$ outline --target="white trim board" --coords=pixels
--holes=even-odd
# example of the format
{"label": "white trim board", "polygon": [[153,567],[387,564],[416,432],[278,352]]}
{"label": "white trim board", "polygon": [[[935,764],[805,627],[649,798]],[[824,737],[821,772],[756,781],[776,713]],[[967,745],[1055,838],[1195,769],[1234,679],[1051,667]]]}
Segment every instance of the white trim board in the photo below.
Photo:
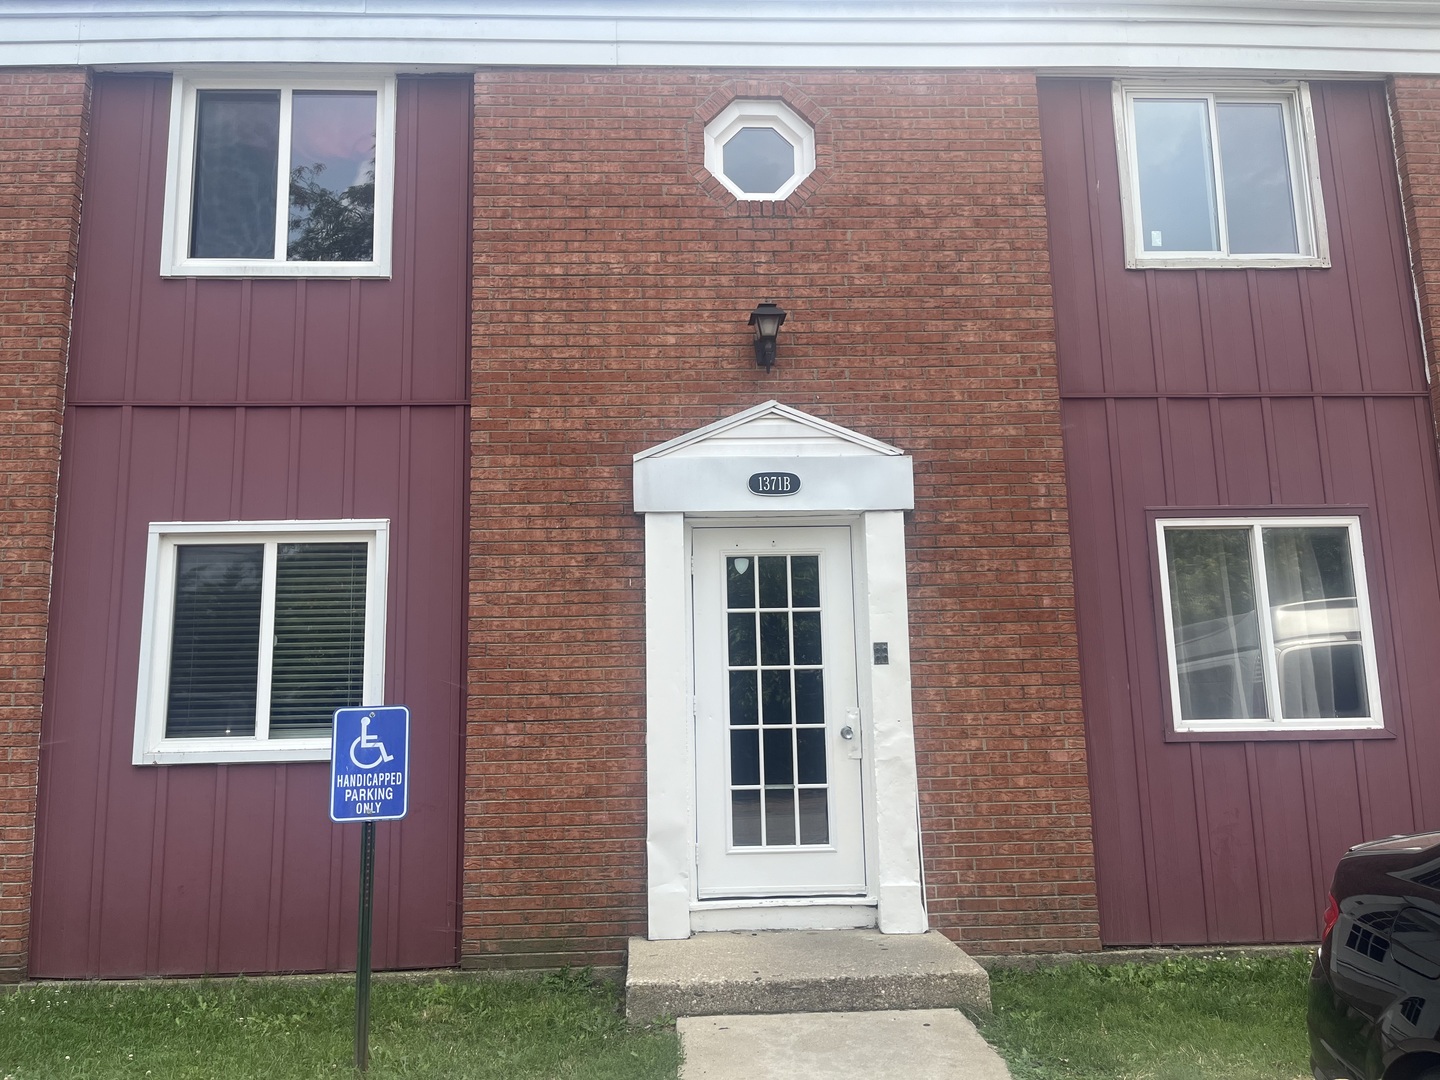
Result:
{"label": "white trim board", "polygon": [[[698,929],[789,926],[877,925],[886,933],[923,933],[928,927],[921,880],[918,787],[913,728],[903,510],[914,506],[909,459],[901,450],[772,401],[686,434],[635,456],[636,509],[645,517],[648,936],[653,939],[685,938]],[[695,870],[696,792],[690,575],[692,525],[849,524],[860,708],[864,741],[868,899],[841,906],[790,902],[777,912],[774,902],[699,901]],[[656,500],[654,469],[670,464],[743,463],[730,479],[739,478],[761,446],[777,451],[787,446],[804,448],[789,460],[837,477],[854,476],[857,465],[884,463],[904,479],[903,492],[889,507],[855,511],[843,494],[802,507],[791,498],[737,500],[733,507],[700,486],[678,484]],[[888,644],[888,663],[874,666],[868,661],[877,640]]]}
{"label": "white trim board", "polygon": [[1253,6],[1230,0],[1085,3],[1081,0],[936,1],[897,5],[889,0],[784,0],[674,5],[648,0],[557,0],[548,3],[370,0],[0,0],[0,65],[140,68],[212,63],[375,64],[391,70],[533,65],[597,67],[652,66],[974,68],[1020,68],[1047,71],[1247,71],[1285,73],[1440,74],[1440,5],[1430,0],[1279,0]]}

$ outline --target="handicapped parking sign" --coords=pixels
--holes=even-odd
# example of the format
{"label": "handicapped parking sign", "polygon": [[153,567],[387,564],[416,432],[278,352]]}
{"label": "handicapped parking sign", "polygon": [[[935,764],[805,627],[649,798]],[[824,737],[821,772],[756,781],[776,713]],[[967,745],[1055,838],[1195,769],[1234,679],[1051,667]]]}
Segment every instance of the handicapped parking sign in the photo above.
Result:
{"label": "handicapped parking sign", "polygon": [[403,706],[341,708],[334,713],[332,754],[330,818],[336,822],[395,820],[405,817],[408,805],[408,769],[409,709]]}

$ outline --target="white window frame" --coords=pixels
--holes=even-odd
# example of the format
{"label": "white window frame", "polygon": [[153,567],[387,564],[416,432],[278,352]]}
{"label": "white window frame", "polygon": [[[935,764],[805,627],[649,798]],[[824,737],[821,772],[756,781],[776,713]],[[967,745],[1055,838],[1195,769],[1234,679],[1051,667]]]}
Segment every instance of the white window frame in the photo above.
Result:
{"label": "white window frame", "polygon": [[[387,277],[391,274],[395,157],[396,90],[394,76],[274,77],[177,74],[173,75],[160,272],[165,277]],[[374,213],[374,239],[371,261],[291,262],[284,258],[287,242],[292,97],[295,90],[357,90],[377,93]],[[190,254],[196,123],[196,93],[201,90],[278,90],[281,95],[277,184],[276,258],[266,260],[192,258]]]}
{"label": "white window frame", "polygon": [[[745,201],[782,201],[795,191],[815,170],[815,136],[813,127],[781,100],[738,99],[732,102],[706,125],[704,132],[704,166],[737,199]],[[742,191],[723,171],[723,148],[730,139],[744,127],[767,127],[775,131],[795,148],[796,171],[788,181],[774,192],[754,193]]]}
{"label": "white window frame", "polygon": [[[1370,730],[1384,728],[1374,631],[1359,516],[1158,517],[1155,521],[1163,629],[1166,651],[1172,728],[1176,733],[1226,732],[1276,733],[1297,731]],[[1262,530],[1271,528],[1346,528],[1348,536],[1370,716],[1359,717],[1284,719],[1281,704],[1268,580],[1260,541]],[[1241,529],[1251,530],[1250,550],[1257,600],[1265,605],[1259,619],[1261,658],[1264,666],[1268,717],[1258,718],[1183,720],[1171,599],[1166,531],[1172,529]]]}
{"label": "white window frame", "polygon": [[330,758],[331,737],[269,739],[268,734],[270,687],[270,650],[261,649],[255,734],[247,737],[165,738],[165,727],[177,559],[176,550],[180,545],[266,544],[259,640],[273,642],[274,615],[275,545],[279,543],[367,543],[366,613],[361,705],[383,705],[389,522],[382,519],[350,519],[325,521],[152,522],[148,536],[132,763],[138,765],[217,763],[322,761]]}
{"label": "white window frame", "polygon": [[[1127,268],[1329,267],[1330,260],[1313,111],[1307,83],[1286,81],[1197,83],[1193,81],[1148,80],[1143,82],[1117,81],[1113,84],[1113,104]],[[1221,246],[1219,251],[1148,252],[1144,246],[1133,103],[1138,98],[1207,99],[1218,228]],[[1230,253],[1215,102],[1265,102],[1283,105],[1299,253]]]}

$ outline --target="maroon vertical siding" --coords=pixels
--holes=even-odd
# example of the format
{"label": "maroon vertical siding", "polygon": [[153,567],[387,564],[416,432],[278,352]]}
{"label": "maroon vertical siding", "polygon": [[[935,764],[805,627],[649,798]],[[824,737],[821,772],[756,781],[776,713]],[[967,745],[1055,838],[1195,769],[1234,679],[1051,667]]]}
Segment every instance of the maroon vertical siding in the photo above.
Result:
{"label": "maroon vertical siding", "polygon": [[169,79],[110,75],[96,79],[62,465],[54,602],[43,732],[32,975],[58,977],[337,969],[353,964],[358,831],[329,823],[325,764],[131,765],[146,536],[150,521],[375,517],[391,520],[385,696],[412,709],[412,796],[406,821],[379,827],[375,953],[378,967],[450,966],[457,960],[465,476],[470,81],[451,77],[400,80],[394,274],[389,280],[169,280],[158,277]]}
{"label": "maroon vertical siding", "polygon": [[[1103,941],[1109,944],[1314,940],[1330,867],[1345,846],[1375,836],[1440,824],[1440,800],[1421,783],[1440,767],[1440,736],[1432,721],[1440,696],[1440,582],[1437,578],[1437,483],[1432,416],[1425,383],[1383,86],[1363,83],[1311,84],[1332,260],[1330,269],[1125,270],[1110,82],[1043,80],[1041,109],[1085,705]],[[1158,555],[1147,512],[1171,506],[1248,509],[1344,507],[1361,515],[1387,733],[1377,738],[1270,739],[1243,735],[1166,741],[1164,640],[1152,588]]]}

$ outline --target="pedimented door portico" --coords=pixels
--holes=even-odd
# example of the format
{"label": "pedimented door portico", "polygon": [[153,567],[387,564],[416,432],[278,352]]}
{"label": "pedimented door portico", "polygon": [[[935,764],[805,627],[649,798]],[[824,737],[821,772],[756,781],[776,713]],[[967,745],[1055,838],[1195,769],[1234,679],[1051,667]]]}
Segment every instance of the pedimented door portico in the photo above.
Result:
{"label": "pedimented door portico", "polygon": [[635,501],[646,522],[649,937],[684,938],[694,930],[878,925],[885,932],[918,933],[927,928],[920,878],[916,780],[910,698],[903,511],[913,505],[911,462],[900,450],[772,401],[636,455]]}

